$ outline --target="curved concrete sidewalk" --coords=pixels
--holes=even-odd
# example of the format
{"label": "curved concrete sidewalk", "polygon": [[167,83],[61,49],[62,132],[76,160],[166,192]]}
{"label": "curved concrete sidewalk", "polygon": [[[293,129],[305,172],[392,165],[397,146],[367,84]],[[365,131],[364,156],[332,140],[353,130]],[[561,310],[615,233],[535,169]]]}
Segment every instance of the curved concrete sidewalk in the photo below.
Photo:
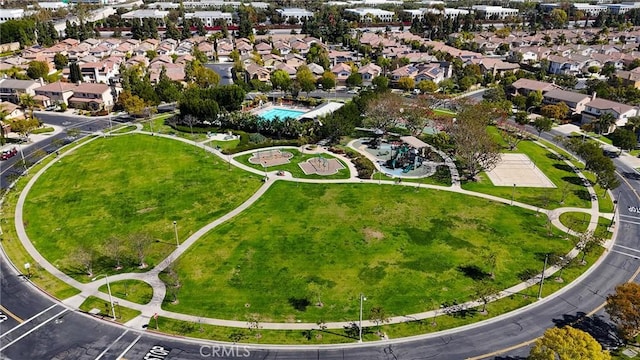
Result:
{"label": "curved concrete sidewalk", "polygon": [[[588,213],[593,217],[588,229],[595,229],[599,215],[597,197],[592,197],[591,209],[571,208],[556,209],[552,211],[494,196],[465,190],[458,185],[448,187],[408,182],[398,183],[391,181],[365,180],[356,178],[352,171],[350,179],[336,179],[330,180],[293,178],[289,176],[274,176],[273,171],[263,185],[248,199],[232,211],[206,225],[194,233],[154,268],[144,273],[125,273],[109,276],[110,281],[129,279],[140,280],[149,283],[154,289],[152,300],[143,306],[123,299],[115,298],[121,305],[143,312],[141,316],[126,324],[135,327],[147,323],[150,317],[154,314],[181,320],[221,326],[246,327],[249,322],[206,318],[166,311],[161,308],[166,292],[165,284],[158,277],[159,273],[180,256],[203,235],[247,209],[256,201],[277,181],[293,181],[307,183],[362,183],[409,186],[449,191],[482,198],[539,212],[549,217],[554,224],[564,231],[568,230],[559,221],[559,215],[564,212],[577,211]],[[63,273],[45,259],[35,248],[27,236],[23,222],[22,211],[27,194],[40,175],[69,153],[85,144],[97,140],[97,137],[74,147],[44,167],[30,179],[21,194],[16,205],[15,224],[19,239],[33,258],[45,269],[68,284],[81,290],[81,293],[64,301],[68,305],[76,308],[90,295],[108,301],[108,295],[97,290],[103,284],[102,280],[83,284]],[[264,175],[264,172],[245,165],[209,146],[179,137],[141,131],[139,127],[135,132],[152,136],[157,136],[184,142],[194,146],[200,147],[239,168],[258,175]],[[320,328],[317,323],[259,323],[262,329],[277,329],[302,330]],[[436,310],[390,318],[389,324],[425,319],[443,315],[446,311]],[[494,296],[491,302],[523,290],[539,282],[541,276],[504,290]],[[351,326],[353,321],[323,323],[326,328],[335,329]],[[461,308],[471,308],[480,306],[484,303],[480,301],[470,301],[457,306]],[[559,267],[551,266],[543,275],[547,277],[558,271]],[[363,321],[363,326],[368,327],[375,326],[374,321]],[[566,256],[573,257],[578,255],[578,250],[574,249]],[[588,186],[590,194],[595,195],[593,188]],[[278,147],[284,149],[301,149],[294,147]],[[348,164],[354,165],[347,159],[343,160]],[[579,172],[582,179],[587,180]],[[325,152],[322,148],[318,153]],[[252,150],[243,153],[256,151]],[[596,220],[594,225],[594,215]]]}

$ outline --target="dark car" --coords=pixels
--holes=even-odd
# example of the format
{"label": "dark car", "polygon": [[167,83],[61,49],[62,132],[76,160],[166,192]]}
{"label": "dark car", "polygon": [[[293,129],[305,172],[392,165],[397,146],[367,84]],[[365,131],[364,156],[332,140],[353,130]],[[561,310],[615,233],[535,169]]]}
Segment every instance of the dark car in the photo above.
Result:
{"label": "dark car", "polygon": [[17,153],[17,149],[14,147],[8,150],[3,150],[1,154],[0,155],[0,160],[6,160],[16,155]]}

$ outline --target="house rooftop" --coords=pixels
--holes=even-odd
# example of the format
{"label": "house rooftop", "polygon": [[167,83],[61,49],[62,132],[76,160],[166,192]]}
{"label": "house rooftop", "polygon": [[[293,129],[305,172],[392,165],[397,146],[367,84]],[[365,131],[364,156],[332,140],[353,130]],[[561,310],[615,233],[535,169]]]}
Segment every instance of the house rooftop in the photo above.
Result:
{"label": "house rooftop", "polygon": [[585,99],[590,97],[585,94],[558,89],[554,89],[545,93],[544,96],[546,98],[551,98],[555,100],[577,103]]}

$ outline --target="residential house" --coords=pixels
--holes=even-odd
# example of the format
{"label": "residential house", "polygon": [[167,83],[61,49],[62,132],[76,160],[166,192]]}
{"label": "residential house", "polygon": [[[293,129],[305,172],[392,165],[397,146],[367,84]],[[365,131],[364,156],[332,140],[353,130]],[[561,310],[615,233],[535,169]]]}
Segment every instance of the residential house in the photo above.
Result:
{"label": "residential house", "polygon": [[20,97],[25,94],[32,95],[36,95],[35,90],[43,85],[43,81],[25,80],[21,80],[9,78],[2,78],[0,81],[0,101],[6,101],[11,102],[17,104],[20,102]]}
{"label": "residential house", "polygon": [[448,77],[447,70],[449,70],[449,67],[445,68],[441,67],[441,65],[436,63],[437,64],[429,64],[421,66],[418,66],[419,69],[417,74],[414,79],[417,84],[421,81],[432,81],[436,83],[436,84]]}
{"label": "residential house", "polygon": [[82,76],[84,81],[96,83],[109,83],[112,78],[119,74],[119,66],[117,63],[113,62],[102,61],[102,62],[87,63],[79,65]]}
{"label": "residential house", "polygon": [[312,73],[313,73],[316,78],[322,76],[324,72],[325,71],[323,67],[319,65],[314,63],[311,63],[307,65],[307,66]]}
{"label": "residential house", "polygon": [[72,87],[73,95],[68,100],[69,106],[80,109],[90,110],[94,111],[104,109],[110,110],[114,104],[114,97],[112,93],[112,89],[106,84],[92,83],[82,83]]}
{"label": "residential house", "polygon": [[414,79],[415,77],[418,73],[419,69],[415,65],[411,64],[404,66],[396,69],[391,72],[390,77],[393,82],[396,82],[405,77],[409,77]]}
{"label": "residential house", "polygon": [[350,76],[352,71],[351,67],[347,64],[343,63],[341,63],[336,65],[330,70],[336,77],[336,81],[339,83],[344,83],[349,76]]}
{"label": "residential house", "polygon": [[290,66],[285,63],[280,62],[282,63],[278,63],[274,66],[274,70],[283,70],[289,74],[292,78],[296,76],[297,71],[296,68]]}
{"label": "residential house", "polygon": [[50,104],[59,104],[63,103],[69,105],[68,101],[73,95],[73,90],[76,85],[71,83],[67,83],[58,81],[54,83],[48,84],[40,87],[35,90],[35,94],[38,95],[43,96],[49,99]]}
{"label": "residential house", "polygon": [[511,84],[511,88],[514,90],[512,94],[514,96],[518,95],[527,96],[531,92],[539,91],[543,94],[551,90],[560,89],[556,84],[523,78],[517,80]]}
{"label": "residential house", "polygon": [[255,50],[256,50],[258,54],[263,56],[271,53],[272,49],[273,49],[271,44],[267,42],[260,42],[255,45]]}
{"label": "residential house", "polygon": [[520,69],[520,65],[515,63],[509,63],[496,58],[473,58],[475,59],[470,59],[466,62],[479,65],[483,73],[491,72],[494,76],[499,74],[502,75],[507,72],[512,72]]}
{"label": "residential house", "polygon": [[557,104],[561,102],[565,103],[570,109],[573,114],[580,114],[584,111],[585,107],[590,100],[591,102],[591,97],[585,94],[557,89],[552,90],[548,91],[543,94],[543,103],[549,105],[553,105]]}
{"label": "residential house", "polygon": [[358,72],[361,76],[363,81],[363,85],[371,85],[373,79],[378,76],[382,75],[382,68],[374,63],[369,63],[363,66],[358,69]]}
{"label": "residential house", "polygon": [[626,71],[617,71],[614,76],[621,80],[623,85],[626,86],[632,86],[637,89],[640,89],[640,73],[638,72]]}
{"label": "residential house", "polygon": [[629,105],[595,97],[595,92],[590,99],[582,113],[582,123],[588,123],[593,121],[606,113],[612,114],[615,119],[615,125],[603,132],[608,133],[617,127],[624,126],[627,122],[628,118],[638,115],[638,108]]}
{"label": "residential house", "polygon": [[258,65],[253,62],[245,67],[245,71],[246,81],[248,82],[252,80],[258,80],[264,82],[270,81],[270,74],[269,70],[262,66]]}
{"label": "residential house", "polygon": [[6,114],[5,119],[8,120],[19,119],[24,117],[24,112],[22,108],[18,105],[10,102],[8,102],[2,101],[4,102],[0,102],[0,111],[4,111]]}

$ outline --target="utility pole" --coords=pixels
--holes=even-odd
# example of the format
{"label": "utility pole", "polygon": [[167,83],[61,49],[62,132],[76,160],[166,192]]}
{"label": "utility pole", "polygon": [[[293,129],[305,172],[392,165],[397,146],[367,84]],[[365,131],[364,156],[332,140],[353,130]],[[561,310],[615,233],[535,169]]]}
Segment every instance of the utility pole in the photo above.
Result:
{"label": "utility pole", "polygon": [[544,263],[543,270],[541,274],[541,278],[539,287],[538,296],[538,300],[541,300],[542,298],[542,291],[545,274],[548,260],[549,254],[545,254],[545,258]]}

